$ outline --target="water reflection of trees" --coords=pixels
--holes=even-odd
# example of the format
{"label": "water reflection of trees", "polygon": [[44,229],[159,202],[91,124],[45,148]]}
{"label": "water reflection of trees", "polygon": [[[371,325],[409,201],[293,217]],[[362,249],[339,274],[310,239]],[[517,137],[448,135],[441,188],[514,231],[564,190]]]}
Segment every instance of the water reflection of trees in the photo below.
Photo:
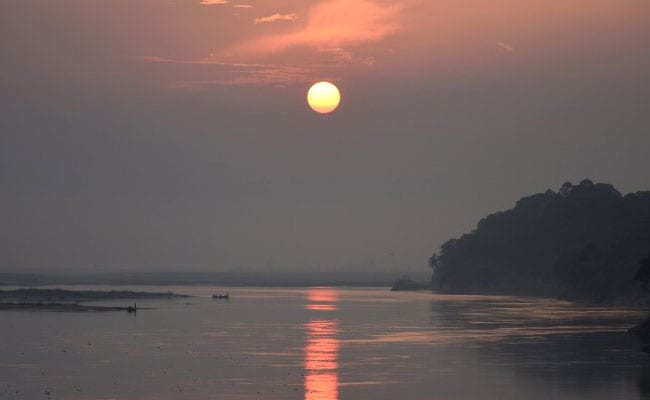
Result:
{"label": "water reflection of trees", "polygon": [[471,345],[480,361],[486,365],[513,371],[516,380],[523,384],[531,383],[545,387],[551,393],[574,393],[582,395],[609,390],[615,391],[620,386],[636,387],[643,398],[650,398],[650,359],[641,350],[641,344],[637,338],[625,332],[625,328],[633,325],[639,318],[639,313],[605,307],[586,307],[552,300],[481,296],[469,296],[465,300],[460,296],[456,299],[438,299],[431,302],[431,323],[433,331],[444,331],[453,344],[461,346]]}

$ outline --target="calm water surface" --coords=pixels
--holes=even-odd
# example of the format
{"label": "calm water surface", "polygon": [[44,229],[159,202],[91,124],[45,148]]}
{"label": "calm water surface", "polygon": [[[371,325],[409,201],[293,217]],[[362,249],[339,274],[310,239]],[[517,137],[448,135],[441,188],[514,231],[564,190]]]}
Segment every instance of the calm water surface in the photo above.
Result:
{"label": "calm water surface", "polygon": [[[0,313],[0,399],[109,399],[132,400],[176,399],[305,399],[310,400],[361,399],[627,399],[650,398],[650,357],[640,351],[641,344],[624,331],[643,317],[639,312],[622,308],[587,308],[560,301],[510,297],[480,296],[451,296],[422,293],[390,292],[386,289],[330,288],[221,288],[195,287],[128,287],[137,290],[169,290],[195,296],[187,299],[138,301],[138,307],[157,307],[132,315],[125,312],[77,313],[7,311]],[[213,301],[211,293],[230,291],[230,301]],[[114,302],[110,305],[126,305],[130,302]]]}

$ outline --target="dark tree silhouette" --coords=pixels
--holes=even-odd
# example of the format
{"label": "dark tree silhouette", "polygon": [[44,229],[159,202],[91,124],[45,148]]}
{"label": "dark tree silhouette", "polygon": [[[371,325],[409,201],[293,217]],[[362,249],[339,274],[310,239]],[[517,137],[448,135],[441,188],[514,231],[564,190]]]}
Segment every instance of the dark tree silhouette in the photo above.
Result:
{"label": "dark tree silhouette", "polygon": [[634,278],[639,268],[639,260],[650,253],[650,192],[639,192],[622,195],[612,185],[593,182],[586,179],[575,185],[569,182],[564,183],[558,192],[550,190],[522,198],[517,201],[514,208],[489,215],[480,221],[475,230],[443,244],[438,252],[430,258],[429,265],[432,269],[432,287],[437,291],[464,293],[469,292],[558,296],[588,300],[603,300],[623,296],[634,297],[640,289]]}
{"label": "dark tree silhouette", "polygon": [[[650,253],[644,258],[640,263],[639,269],[635,277],[639,282],[640,280],[642,286],[645,290],[650,291]],[[639,335],[647,344],[644,348],[644,351],[650,353],[650,308],[648,316],[644,322],[634,327],[631,331]]]}
{"label": "dark tree silhouette", "polygon": [[643,259],[640,263],[640,267],[637,273],[635,278],[640,281],[644,289],[650,291],[650,252],[648,256]]}
{"label": "dark tree silhouette", "polygon": [[571,191],[573,187],[572,183],[570,182],[565,182],[561,187],[559,193],[563,195],[568,195]]}
{"label": "dark tree silhouette", "polygon": [[438,255],[435,253],[429,258],[428,263],[429,266],[434,272],[438,264]]}
{"label": "dark tree silhouette", "polygon": [[439,259],[437,254],[435,253],[429,258],[428,263],[428,264],[432,271],[432,280],[436,271],[438,264]]}

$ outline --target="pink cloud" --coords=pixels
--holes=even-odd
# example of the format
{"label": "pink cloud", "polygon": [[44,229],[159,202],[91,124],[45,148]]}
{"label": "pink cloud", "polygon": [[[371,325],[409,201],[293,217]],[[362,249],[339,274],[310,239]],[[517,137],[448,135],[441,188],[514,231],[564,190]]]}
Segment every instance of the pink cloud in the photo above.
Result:
{"label": "pink cloud", "polygon": [[503,42],[498,42],[497,45],[498,48],[503,51],[507,52],[511,52],[515,50],[515,48],[511,45],[507,43]]}
{"label": "pink cloud", "polygon": [[[375,65],[375,58],[364,45],[382,40],[400,30],[402,4],[389,4],[373,0],[324,0],[308,9],[304,15],[278,13],[256,19],[256,24],[283,21],[296,22],[282,28],[286,32],[286,28],[295,27],[292,31],[285,33],[273,33],[250,40],[237,43],[225,49],[211,53],[208,58],[176,59],[146,56],[134,57],[141,61],[160,64],[168,87],[190,90],[200,90],[225,85],[280,85],[301,84],[319,79],[336,80],[342,68],[353,66],[367,68]],[[202,0],[214,4],[224,4],[227,0]],[[270,28],[258,32],[269,32]]]}
{"label": "pink cloud", "polygon": [[228,2],[228,0],[201,0],[200,4],[203,5],[218,5],[227,4]]}
{"label": "pink cloud", "polygon": [[281,14],[277,13],[265,17],[255,18],[254,22],[255,24],[262,23],[269,23],[279,21],[288,21],[292,22],[298,19],[298,18],[297,14]]}
{"label": "pink cloud", "polygon": [[328,0],[313,6],[307,13],[306,22],[299,30],[289,33],[272,35],[240,44],[227,49],[224,53],[233,57],[263,55],[277,53],[296,46],[310,46],[320,50],[331,48],[340,48],[379,40],[401,28],[397,21],[400,5],[384,5],[368,0]]}

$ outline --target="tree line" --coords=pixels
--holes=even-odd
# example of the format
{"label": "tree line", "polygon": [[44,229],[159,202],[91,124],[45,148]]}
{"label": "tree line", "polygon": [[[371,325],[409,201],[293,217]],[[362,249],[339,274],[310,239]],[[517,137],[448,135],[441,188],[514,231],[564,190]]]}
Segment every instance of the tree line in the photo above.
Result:
{"label": "tree line", "polygon": [[593,301],[605,301],[624,298],[631,300],[638,299],[641,293],[640,279],[650,290],[650,198],[650,190],[623,195],[610,184],[598,183],[585,179],[578,184],[564,183],[557,192],[552,190],[521,198],[512,209],[494,213],[482,219],[473,231],[445,242],[428,261],[433,273],[432,282],[434,290],[451,293],[487,293],[552,296]]}

